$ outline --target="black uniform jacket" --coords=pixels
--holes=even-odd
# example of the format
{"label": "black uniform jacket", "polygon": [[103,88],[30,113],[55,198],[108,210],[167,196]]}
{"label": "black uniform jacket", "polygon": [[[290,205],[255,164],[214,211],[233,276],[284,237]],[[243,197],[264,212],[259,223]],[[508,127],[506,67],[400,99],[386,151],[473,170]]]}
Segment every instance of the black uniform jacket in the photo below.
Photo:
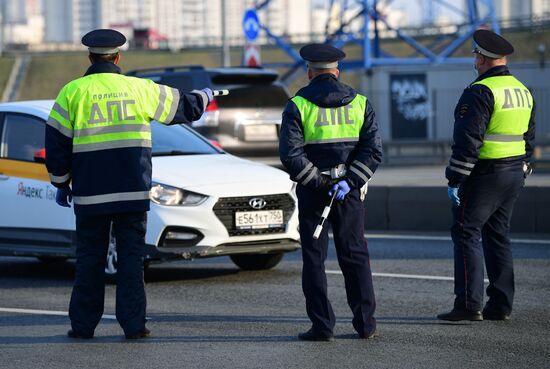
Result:
{"label": "black uniform jacket", "polygon": [[[293,101],[289,100],[283,113],[279,148],[281,161],[289,172],[292,180],[310,188],[323,188],[327,186],[327,178],[319,173],[339,164],[346,164],[347,170],[346,179],[352,188],[360,188],[371,178],[381,161],[382,153],[381,140],[378,131],[378,125],[373,108],[368,100],[366,106],[363,125],[360,131],[360,136],[358,142],[341,142],[304,145],[304,132],[300,112]],[[306,99],[319,107],[330,108],[348,105],[358,95],[354,89],[342,83],[333,74],[322,74],[311,80],[309,85],[299,90],[296,95]]]}
{"label": "black uniform jacket", "polygon": [[[451,161],[446,169],[446,176],[449,186],[456,187],[465,181],[473,171],[477,165],[486,165],[493,161],[499,162],[501,167],[507,163],[511,165],[517,165],[517,161],[529,161],[533,153],[535,134],[535,103],[533,107],[528,129],[524,136],[526,144],[526,155],[507,158],[486,160],[478,158],[485,134],[494,109],[494,98],[492,92],[487,86],[470,84],[464,91],[453,113],[455,118]],[[490,77],[511,75],[506,66],[497,66],[480,75],[473,83],[477,82]]]}

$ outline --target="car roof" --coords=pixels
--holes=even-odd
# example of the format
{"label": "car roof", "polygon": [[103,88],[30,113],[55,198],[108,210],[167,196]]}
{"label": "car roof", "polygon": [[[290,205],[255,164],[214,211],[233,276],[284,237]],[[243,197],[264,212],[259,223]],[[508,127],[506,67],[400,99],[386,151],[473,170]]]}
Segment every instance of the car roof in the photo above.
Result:
{"label": "car roof", "polygon": [[212,72],[222,74],[277,74],[276,70],[259,68],[236,67],[231,68],[206,68],[205,70],[208,72]]}
{"label": "car roof", "polygon": [[0,103],[0,112],[14,112],[30,114],[40,116],[46,119],[49,114],[54,103],[54,100],[32,100],[28,101],[20,101],[16,102]]}
{"label": "car roof", "polygon": [[155,75],[167,73],[180,73],[193,72],[195,73],[200,72],[230,75],[230,74],[267,75],[278,75],[277,71],[270,69],[251,67],[228,67],[208,68],[198,65],[181,65],[177,66],[171,66],[157,67],[138,69],[128,71],[126,74],[131,76],[150,75]]}

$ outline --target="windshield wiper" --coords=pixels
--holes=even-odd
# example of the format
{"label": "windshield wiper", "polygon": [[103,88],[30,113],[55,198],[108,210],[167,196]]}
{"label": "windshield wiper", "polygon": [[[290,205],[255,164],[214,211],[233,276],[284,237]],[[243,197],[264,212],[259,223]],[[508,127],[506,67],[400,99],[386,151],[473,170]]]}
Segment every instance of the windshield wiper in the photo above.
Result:
{"label": "windshield wiper", "polygon": [[154,152],[153,151],[152,156],[170,156],[189,155],[198,155],[203,154],[205,153],[195,152],[188,152],[177,150],[172,150],[170,151],[164,151]]}

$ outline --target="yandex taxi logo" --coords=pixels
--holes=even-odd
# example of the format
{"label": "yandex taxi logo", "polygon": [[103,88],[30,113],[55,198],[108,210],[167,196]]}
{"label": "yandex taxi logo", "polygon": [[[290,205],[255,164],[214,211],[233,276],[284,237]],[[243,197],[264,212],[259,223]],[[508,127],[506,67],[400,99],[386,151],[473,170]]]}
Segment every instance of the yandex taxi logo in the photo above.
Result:
{"label": "yandex taxi logo", "polygon": [[52,186],[47,185],[43,187],[27,186],[22,182],[19,182],[17,189],[17,196],[23,196],[27,198],[53,200],[55,199],[56,191]]}

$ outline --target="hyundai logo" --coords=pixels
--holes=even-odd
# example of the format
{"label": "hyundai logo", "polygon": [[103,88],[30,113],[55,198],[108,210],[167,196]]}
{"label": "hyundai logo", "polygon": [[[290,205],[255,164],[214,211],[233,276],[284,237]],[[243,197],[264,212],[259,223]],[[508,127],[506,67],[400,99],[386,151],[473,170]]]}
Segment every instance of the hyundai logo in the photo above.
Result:
{"label": "hyundai logo", "polygon": [[257,209],[257,210],[262,209],[266,206],[267,202],[262,198],[253,198],[249,200],[249,204],[252,208]]}

